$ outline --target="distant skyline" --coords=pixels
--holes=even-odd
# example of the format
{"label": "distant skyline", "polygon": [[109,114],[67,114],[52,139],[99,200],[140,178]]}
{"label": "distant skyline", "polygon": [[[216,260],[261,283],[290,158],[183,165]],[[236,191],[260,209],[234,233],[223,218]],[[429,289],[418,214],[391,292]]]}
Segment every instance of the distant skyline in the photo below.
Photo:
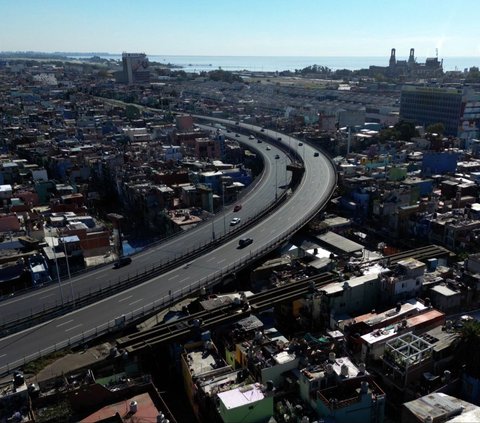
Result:
{"label": "distant skyline", "polygon": [[437,48],[439,57],[480,56],[480,26],[477,21],[480,14],[480,2],[473,0],[404,0],[400,2],[375,0],[345,0],[340,3],[322,0],[244,0],[240,2],[225,0],[184,0],[180,2],[159,0],[85,0],[81,1],[49,0],[0,0],[0,51],[87,52],[119,53],[123,51],[144,52],[149,55],[306,56],[389,56],[391,48],[396,48],[397,57],[407,57],[410,48],[414,48],[417,57],[435,56]]}

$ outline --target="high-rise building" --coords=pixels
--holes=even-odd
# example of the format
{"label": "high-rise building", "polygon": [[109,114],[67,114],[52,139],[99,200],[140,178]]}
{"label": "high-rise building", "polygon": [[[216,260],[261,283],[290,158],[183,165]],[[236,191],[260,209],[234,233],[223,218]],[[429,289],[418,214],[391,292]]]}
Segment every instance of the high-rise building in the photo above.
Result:
{"label": "high-rise building", "polygon": [[122,55],[122,60],[123,70],[117,73],[116,78],[117,78],[117,82],[121,82],[130,84],[143,83],[149,83],[150,79],[149,62],[147,56],[143,53],[127,53],[123,52]]}
{"label": "high-rise building", "polygon": [[445,127],[445,135],[452,135],[467,139],[478,136],[478,132],[480,121],[480,109],[479,96],[473,90],[466,88],[436,87],[418,86],[410,85],[402,88],[400,108],[400,118],[426,127],[435,123],[442,123]]}

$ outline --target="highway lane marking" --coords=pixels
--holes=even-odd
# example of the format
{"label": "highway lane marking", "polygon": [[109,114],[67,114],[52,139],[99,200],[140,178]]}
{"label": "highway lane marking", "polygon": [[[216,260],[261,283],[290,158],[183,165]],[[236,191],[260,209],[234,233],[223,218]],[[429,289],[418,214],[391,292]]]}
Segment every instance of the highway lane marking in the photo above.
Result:
{"label": "highway lane marking", "polygon": [[178,282],[180,283],[185,281],[191,278],[189,277],[187,277],[182,279]]}
{"label": "highway lane marking", "polygon": [[174,275],[176,276],[173,276],[168,279],[169,281],[175,279],[179,277],[179,275]]}
{"label": "highway lane marking", "polygon": [[75,329],[81,326],[83,326],[83,324],[79,324],[75,326],[64,330],[66,331],[64,332],[67,332],[71,330]]}
{"label": "highway lane marking", "polygon": [[210,262],[216,259],[215,255],[214,257],[211,258],[205,261]]}
{"label": "highway lane marking", "polygon": [[55,294],[51,293],[53,294],[46,295],[38,298],[41,299],[42,299],[54,296]]}
{"label": "highway lane marking", "polygon": [[130,305],[130,306],[139,302],[143,300],[143,298],[141,298],[139,299],[134,301],[128,304]]}
{"label": "highway lane marking", "polygon": [[2,354],[1,356],[0,354],[0,358],[2,358],[6,356],[8,354]]}
{"label": "highway lane marking", "polygon": [[220,260],[216,263],[220,264],[226,261],[226,259],[221,259],[223,260]]}
{"label": "highway lane marking", "polygon": [[117,301],[119,302],[119,303],[127,300],[131,298],[132,297],[134,296],[132,295],[131,294],[130,296],[123,298]]}
{"label": "highway lane marking", "polygon": [[[145,251],[145,254],[153,253],[153,251],[159,250],[164,247],[164,245],[155,246],[153,250]],[[92,274],[90,271],[89,273],[77,279],[77,281],[80,279],[84,279],[89,278],[93,275]],[[110,271],[110,269],[103,269],[101,270],[93,273],[97,273],[97,275],[101,272],[105,272],[105,273]],[[302,183],[302,189],[304,186],[305,188],[307,184],[306,183]],[[306,178],[302,180],[304,181],[308,180]],[[159,278],[154,278],[155,280]],[[122,293],[119,294],[122,295]],[[1,303],[0,306],[1,308]]]}
{"label": "highway lane marking", "polygon": [[72,320],[69,320],[58,325],[55,327],[60,327],[70,323],[74,321],[74,319],[70,319]]}

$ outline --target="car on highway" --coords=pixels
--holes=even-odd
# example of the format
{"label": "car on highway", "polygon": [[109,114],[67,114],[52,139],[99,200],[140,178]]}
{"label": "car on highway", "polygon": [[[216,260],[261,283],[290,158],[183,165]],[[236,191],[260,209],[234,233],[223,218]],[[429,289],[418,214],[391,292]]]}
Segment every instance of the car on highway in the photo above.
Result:
{"label": "car on highway", "polygon": [[314,157],[318,157],[319,155],[319,153],[318,152],[314,152]]}
{"label": "car on highway", "polygon": [[257,143],[262,143],[262,140],[258,139],[257,138]]}
{"label": "car on highway", "polygon": [[252,135],[250,135],[249,138],[250,140],[254,140],[256,138]]}
{"label": "car on highway", "polygon": [[251,238],[243,238],[239,240],[238,245],[239,248],[243,248],[249,245],[253,242],[253,239]]}
{"label": "car on highway", "polygon": [[265,132],[265,129],[263,128],[261,128],[261,132]]}
{"label": "car on highway", "polygon": [[239,137],[241,136],[237,133],[236,132],[235,137]]}
{"label": "car on highway", "polygon": [[233,211],[236,212],[240,211],[242,209],[242,205],[240,204],[236,204],[234,207]]}
{"label": "car on highway", "polygon": [[233,218],[230,222],[230,226],[234,226],[238,224],[239,222],[240,224],[241,219],[237,217]]}
{"label": "car on highway", "polygon": [[278,137],[277,140],[280,141],[283,139],[280,137]]}
{"label": "car on highway", "polygon": [[116,269],[123,267],[131,263],[132,261],[133,260],[129,257],[122,257],[117,261],[115,262],[113,268]]}
{"label": "car on highway", "polygon": [[271,149],[270,145],[269,147],[268,145],[266,148],[267,151],[270,151]]}
{"label": "car on highway", "polygon": [[298,146],[303,146],[303,143],[301,142],[299,142]]}
{"label": "car on highway", "polygon": [[275,156],[275,159],[279,159],[280,157],[277,153]]}

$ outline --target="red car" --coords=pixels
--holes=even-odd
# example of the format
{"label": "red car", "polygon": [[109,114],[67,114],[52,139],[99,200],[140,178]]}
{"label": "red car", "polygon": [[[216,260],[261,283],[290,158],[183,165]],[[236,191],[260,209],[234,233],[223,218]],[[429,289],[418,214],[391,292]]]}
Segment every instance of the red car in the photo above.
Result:
{"label": "red car", "polygon": [[235,204],[233,211],[236,212],[240,211],[242,207],[242,205],[241,204],[237,204],[236,206]]}

